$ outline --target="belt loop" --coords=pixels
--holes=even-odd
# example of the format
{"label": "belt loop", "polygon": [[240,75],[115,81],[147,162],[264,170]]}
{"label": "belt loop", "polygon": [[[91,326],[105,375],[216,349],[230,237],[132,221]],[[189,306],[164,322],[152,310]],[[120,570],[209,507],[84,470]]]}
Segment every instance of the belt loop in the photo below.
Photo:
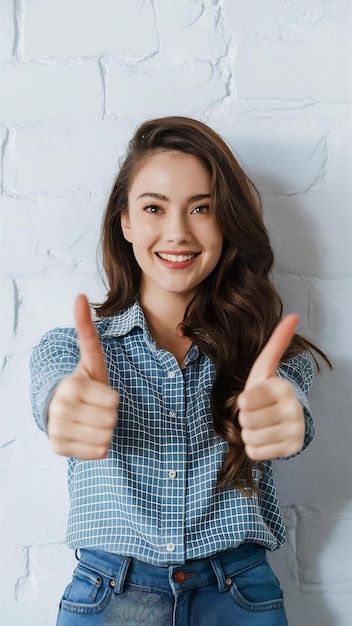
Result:
{"label": "belt loop", "polygon": [[211,558],[210,556],[210,561],[217,579],[218,585],[218,590],[221,592],[228,591],[228,585],[226,582],[225,574],[224,574],[219,558],[216,556],[212,556]]}
{"label": "belt loop", "polygon": [[123,592],[124,585],[129,567],[131,562],[131,557],[124,557],[117,576],[116,581],[116,585],[114,591],[115,593],[120,594]]}

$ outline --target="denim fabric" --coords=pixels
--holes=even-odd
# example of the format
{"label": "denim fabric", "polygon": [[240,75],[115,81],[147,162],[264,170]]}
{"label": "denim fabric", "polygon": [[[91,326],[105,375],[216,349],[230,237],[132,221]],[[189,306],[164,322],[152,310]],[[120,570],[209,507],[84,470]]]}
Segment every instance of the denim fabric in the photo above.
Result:
{"label": "denim fabric", "polygon": [[60,606],[57,626],[220,626],[287,626],[282,590],[267,562],[264,548],[255,544],[246,544],[205,559],[188,561],[184,565],[156,567],[128,557],[122,557],[96,550],[82,550],[72,581],[65,590]]}

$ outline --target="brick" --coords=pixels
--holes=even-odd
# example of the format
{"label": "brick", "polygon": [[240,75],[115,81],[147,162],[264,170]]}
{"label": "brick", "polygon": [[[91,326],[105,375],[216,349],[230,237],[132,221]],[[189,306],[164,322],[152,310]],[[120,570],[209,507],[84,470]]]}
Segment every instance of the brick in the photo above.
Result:
{"label": "brick", "polygon": [[[3,599],[1,616],[5,624],[26,624],[26,626],[35,626],[55,623],[57,615],[59,601],[65,587],[71,578],[73,568],[76,562],[72,551],[68,550],[63,543],[30,547],[26,546],[1,546],[2,557],[7,564],[6,569],[6,575],[2,576]],[[42,523],[42,518],[37,521],[39,528]]]}
{"label": "brick", "polygon": [[99,194],[106,198],[117,170],[119,157],[123,154],[135,124],[122,121],[94,122],[81,124],[77,122],[72,125],[58,120],[54,122],[44,122],[33,127],[13,129],[5,156],[4,173],[4,186],[11,194],[30,195],[44,193],[63,195]]}
{"label": "brick", "polygon": [[[264,45],[257,43],[244,44],[239,47],[236,59],[235,70],[237,95],[239,99],[249,99],[260,98],[269,100],[274,99],[293,100],[298,103],[307,99],[314,101],[326,101],[338,103],[348,103],[350,99],[350,84],[345,79],[347,67],[348,50],[340,42],[336,42],[330,47],[322,47],[320,39],[314,42],[268,42]],[[324,80],[324,76],[329,76],[329,80]]]}
{"label": "brick", "polygon": [[[1,540],[1,548],[2,562],[6,564],[6,573],[4,567],[1,568],[0,573],[0,577],[2,592],[2,608],[6,607],[8,611],[12,605],[13,610],[14,608],[14,590],[19,576],[24,575],[26,571],[26,550],[15,544],[8,544]],[[4,611],[2,610],[2,618],[4,618]],[[11,619],[7,622],[11,625]],[[0,536],[3,537],[2,531]]]}
{"label": "brick", "polygon": [[[28,551],[28,568],[27,572],[28,576],[23,576],[19,581],[17,588],[17,597],[19,603],[31,599],[36,601],[45,607],[51,604],[58,606],[60,596],[66,586],[71,581],[73,570],[77,563],[73,551],[69,549],[62,543],[53,543],[55,544],[31,546]],[[57,568],[50,565],[60,562],[60,572],[57,572]],[[46,569],[46,574],[43,578],[41,572]],[[37,584],[40,579],[40,585]]]}
{"label": "brick", "polygon": [[[32,272],[40,271],[42,265],[42,261],[38,256],[38,237],[33,226],[33,221],[30,214],[35,211],[36,203],[34,200],[27,200],[19,198],[14,198],[7,195],[3,195],[1,201],[3,211],[2,218],[2,226],[1,249],[0,254],[4,270],[8,276],[15,276]],[[17,227],[20,223],[22,228]],[[25,257],[26,263],[22,262]]]}
{"label": "brick", "polygon": [[309,307],[309,303],[308,299],[309,289],[305,276],[290,274],[281,274],[275,271],[274,276],[274,283],[280,295],[283,305],[284,314],[294,312],[300,315],[300,321],[299,332],[304,333],[308,323]]}
{"label": "brick", "polygon": [[322,0],[310,0],[309,5],[296,2],[288,2],[273,0],[268,0],[264,3],[259,3],[255,0],[224,0],[223,5],[224,18],[227,28],[236,42],[251,41],[273,41],[300,40],[305,36],[309,36],[314,27],[327,17],[326,3]]}
{"label": "brick", "polygon": [[17,350],[21,345],[23,351],[27,350],[31,351],[32,348],[46,331],[56,326],[72,326],[74,322],[73,315],[74,299],[78,293],[86,293],[90,301],[97,302],[104,298],[105,290],[97,271],[93,272],[75,271],[72,266],[58,263],[52,268],[43,268],[42,272],[24,280],[20,279],[17,281],[22,300],[16,338],[13,349]]}
{"label": "brick", "polygon": [[[332,279],[315,278],[311,287],[310,324],[316,335],[324,338],[324,348],[329,354],[333,361],[336,357],[338,364],[344,359],[349,362],[351,353],[350,328],[350,313],[352,305],[352,291],[350,275],[346,273],[346,276],[336,277]],[[348,384],[345,391],[351,387]]]}
{"label": "brick", "polygon": [[[65,465],[58,457],[54,457],[44,435],[37,428],[34,421],[31,417],[32,412],[29,393],[30,379],[29,361],[31,348],[24,355],[19,352],[20,346],[14,341],[7,351],[6,356],[6,362],[2,370],[0,391],[1,395],[1,405],[3,418],[0,436],[1,456],[1,470],[3,476],[20,467],[26,471],[32,471],[35,458],[35,469],[48,472],[56,471],[60,469],[65,471]],[[15,414],[16,419],[12,419]]]}
{"label": "brick", "polygon": [[2,96],[2,119],[8,124],[28,125],[37,123],[44,120],[67,119],[72,123],[75,119],[87,122],[91,118],[99,118],[103,111],[103,87],[98,65],[93,62],[86,62],[82,61],[63,65],[54,64],[26,63],[6,64],[3,68],[3,80],[7,87]]}
{"label": "brick", "polygon": [[[350,243],[352,232],[352,215],[345,211],[348,200],[348,193],[328,192],[325,178],[330,176],[331,161],[329,156],[326,174],[319,185],[319,190],[314,189],[302,196],[298,195],[290,197],[274,196],[269,194],[265,196],[265,216],[276,258],[276,269],[280,272],[295,272],[299,274],[323,277],[333,277],[343,275],[348,268],[352,269],[352,253]],[[337,176],[339,171],[337,167]]]}
{"label": "brick", "polygon": [[[2,496],[8,504],[6,510],[2,512],[3,520],[3,542],[12,545],[30,545],[50,543],[62,541],[64,537],[68,512],[65,462],[62,458],[62,473],[51,472],[50,479],[46,473],[36,469],[18,469],[12,468],[10,472],[3,471],[3,481]],[[35,501],[45,503],[45,525],[43,521],[43,509],[40,515],[37,507],[32,505]]]}
{"label": "brick", "polygon": [[[44,194],[36,196],[33,200],[3,196],[4,215],[3,222],[3,234],[1,250],[4,265],[7,273],[21,277],[40,272],[43,268],[53,267],[59,262],[80,264],[82,268],[95,271],[97,263],[96,254],[100,233],[100,225],[105,202],[105,198],[90,197],[84,194],[77,196],[69,197],[49,196]],[[20,233],[18,227],[19,222],[22,226]],[[22,262],[26,257],[26,264]]]}
{"label": "brick", "polygon": [[[14,16],[14,4],[8,0],[1,2],[1,27],[0,50],[0,59],[2,63],[7,62],[12,60],[13,54],[13,48],[15,39]],[[3,81],[3,73],[1,77]]]}
{"label": "brick", "polygon": [[[340,517],[336,515],[317,515],[316,509],[308,507],[299,507],[297,511],[296,546],[298,580],[302,592],[312,591],[316,592],[333,591],[337,593],[346,593],[352,591],[351,578],[350,579],[351,569],[349,559],[343,559],[352,529],[352,516]],[[330,541],[326,543],[326,536],[330,535]]]}
{"label": "brick", "polygon": [[16,286],[12,278],[1,274],[0,279],[2,299],[1,316],[1,344],[2,354],[6,353],[6,349],[11,343],[15,331],[16,315],[15,308]]}
{"label": "brick", "polygon": [[[344,79],[350,68],[351,49],[349,34],[351,24],[348,3],[329,3],[328,8],[322,0],[316,0],[306,5],[299,3],[278,2],[271,0],[261,5],[253,0],[249,2],[234,2],[224,0],[224,16],[229,36],[237,48],[235,67],[236,90],[238,98],[273,101],[272,110],[277,111],[281,107],[274,99],[292,100],[303,106],[305,100],[313,102],[325,101],[339,103],[350,103],[350,83]],[[287,103],[280,105],[285,108]]]}
{"label": "brick", "polygon": [[27,59],[45,59],[55,57],[98,57],[107,53],[116,54],[120,57],[138,59],[145,58],[157,50],[157,36],[154,18],[154,10],[151,2],[140,2],[140,0],[129,0],[128,4],[122,0],[76,0],[73,7],[71,0],[62,0],[54,4],[41,0],[26,0],[24,54]]}
{"label": "brick", "polygon": [[335,120],[331,122],[327,138],[327,146],[329,154],[329,158],[328,165],[322,188],[325,193],[329,191],[339,202],[344,204],[344,212],[347,223],[345,227],[349,228],[349,234],[352,238],[352,232],[351,213],[349,209],[352,201],[352,176],[350,175],[352,171],[352,121],[350,120]]}
{"label": "brick", "polygon": [[351,266],[351,250],[349,244],[351,240],[351,234],[347,229],[344,233],[339,233],[326,231],[325,233],[305,232],[298,229],[284,232],[272,237],[272,243],[275,251],[276,267],[280,272],[296,272],[294,273],[316,276],[331,276],[344,272],[345,268]]}
{"label": "brick", "polygon": [[238,120],[229,125],[228,122],[220,121],[214,124],[215,129],[226,139],[231,148],[238,157],[241,164],[257,185],[261,193],[276,195],[305,194],[314,186],[319,187],[321,179],[324,178],[327,158],[327,130],[324,122],[292,119],[275,119],[258,119]]}
{"label": "brick", "polygon": [[227,38],[223,22],[219,17],[221,10],[217,5],[204,5],[202,9],[195,1],[187,2],[183,1],[175,3],[165,2],[158,3],[157,10],[157,16],[159,43],[159,54],[149,61],[160,69],[160,66],[175,67],[187,62],[191,59],[206,60],[215,65],[221,57],[225,56],[227,51]]}
{"label": "brick", "polygon": [[[143,104],[143,119],[177,113],[181,115],[195,115],[199,116],[209,113],[209,109],[221,100],[226,94],[226,82],[218,73],[213,71],[211,63],[207,62],[194,61],[177,67],[162,67],[150,69],[140,66],[132,67],[115,64],[111,67],[107,80],[107,108],[111,114],[125,118],[141,118],[141,101]],[[193,96],[197,93],[197,99]]]}
{"label": "brick", "polygon": [[352,609],[352,598],[350,593],[337,593],[326,590],[322,593],[302,593],[296,590],[294,593],[289,593],[285,594],[285,602],[287,611],[288,623],[292,626],[301,626],[305,623],[320,626],[330,626],[333,624],[341,624],[341,626],[349,626],[349,619]]}

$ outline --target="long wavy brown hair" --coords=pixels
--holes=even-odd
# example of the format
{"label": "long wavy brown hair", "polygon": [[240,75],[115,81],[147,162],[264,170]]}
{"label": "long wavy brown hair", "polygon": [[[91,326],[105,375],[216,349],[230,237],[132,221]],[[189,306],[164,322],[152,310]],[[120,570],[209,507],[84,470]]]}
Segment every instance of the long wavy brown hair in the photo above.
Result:
{"label": "long wavy brown hair", "polygon": [[[218,477],[218,487],[230,484],[246,493],[258,490],[253,478],[253,461],[246,455],[238,421],[236,404],[237,396],[243,389],[251,367],[282,316],[282,303],[269,275],[273,262],[273,254],[262,216],[262,205],[258,191],[240,166],[230,149],[218,134],[206,125],[193,119],[174,116],[147,121],[138,128],[129,144],[127,155],[114,182],[103,221],[101,242],[103,266],[107,278],[108,290],[106,301],[95,307],[98,317],[110,316],[128,307],[138,296],[140,285],[140,269],[135,259],[131,244],[124,239],[120,222],[121,214],[128,211],[128,191],[135,175],[151,155],[161,151],[179,151],[196,156],[211,174],[211,199],[210,206],[223,236],[223,248],[221,257],[216,267],[203,283],[187,308],[181,326],[184,335],[196,343],[201,351],[214,361],[216,373],[210,400],[215,431],[228,443],[228,451]],[[303,351],[314,352],[325,358],[324,354],[305,338],[296,334],[282,358],[282,362]]]}

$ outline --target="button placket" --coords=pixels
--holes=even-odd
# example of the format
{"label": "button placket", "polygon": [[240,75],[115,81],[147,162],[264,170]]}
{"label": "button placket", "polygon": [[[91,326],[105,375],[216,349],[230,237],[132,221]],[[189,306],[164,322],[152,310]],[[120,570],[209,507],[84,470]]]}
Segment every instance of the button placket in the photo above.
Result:
{"label": "button placket", "polygon": [[[164,550],[168,555],[167,560],[184,559],[184,539],[183,535],[184,521],[184,491],[185,485],[183,469],[185,450],[185,428],[183,416],[184,412],[185,383],[183,375],[179,368],[175,369],[175,359],[168,356],[164,363],[163,399],[165,419],[164,423],[166,444],[163,449],[163,463],[165,486],[165,518],[162,523],[164,536],[166,540]],[[175,446],[177,446],[179,450],[175,459]]]}

